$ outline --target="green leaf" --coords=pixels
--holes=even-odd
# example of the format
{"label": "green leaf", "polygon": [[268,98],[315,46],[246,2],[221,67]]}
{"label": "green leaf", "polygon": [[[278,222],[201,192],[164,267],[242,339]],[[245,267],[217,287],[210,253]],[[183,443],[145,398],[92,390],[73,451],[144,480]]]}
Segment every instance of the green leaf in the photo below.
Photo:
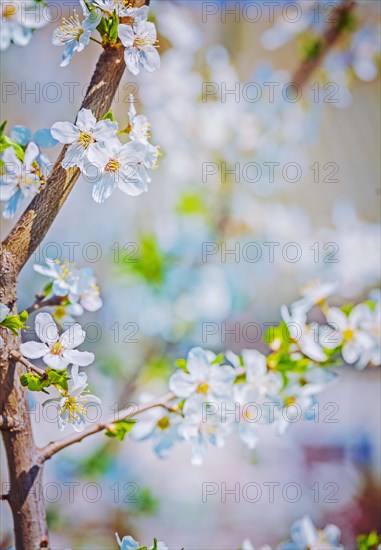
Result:
{"label": "green leaf", "polygon": [[358,550],[376,550],[378,546],[381,542],[381,535],[377,534],[377,531],[373,531],[368,534],[362,534],[357,537],[357,542]]}
{"label": "green leaf", "polygon": [[211,365],[219,364],[223,362],[224,360],[224,353],[219,353],[211,363]]}
{"label": "green leaf", "polygon": [[108,35],[108,19],[107,19],[103,17],[102,18],[100,22],[96,28],[101,36],[102,38]]}
{"label": "green leaf", "polygon": [[108,38],[110,43],[116,43],[118,39],[118,32],[119,18],[115,10],[114,10],[109,28],[108,34]]}
{"label": "green leaf", "polygon": [[354,305],[352,304],[346,304],[342,306],[341,309],[345,314],[347,317],[350,314],[354,307]]}
{"label": "green leaf", "polygon": [[131,503],[131,506],[135,514],[156,515],[159,505],[159,500],[152,493],[149,487],[139,488],[139,497],[136,501]]}
{"label": "green leaf", "polygon": [[129,420],[123,420],[110,425],[109,428],[105,431],[105,435],[109,437],[114,437],[122,441],[123,441],[126,435],[131,431],[133,427],[137,420],[127,419]]}
{"label": "green leaf", "polygon": [[50,384],[60,387],[66,391],[68,391],[68,381],[69,377],[66,371],[58,371],[48,368],[46,371],[48,378]]}
{"label": "green leaf", "polygon": [[0,129],[0,137],[2,137],[4,132],[5,127],[6,127],[7,122],[6,120],[1,124]]}
{"label": "green leaf", "polygon": [[12,146],[14,150],[16,155],[19,159],[21,161],[25,160],[24,159],[24,151],[23,147],[19,145],[16,141],[7,136],[1,134],[0,139],[0,153],[2,153],[8,148]]}
{"label": "green leaf", "polygon": [[7,315],[6,318],[0,323],[7,328],[14,334],[18,335],[20,330],[24,330],[30,327],[24,325],[28,318],[28,312],[24,311],[17,316]]}
{"label": "green leaf", "polygon": [[308,34],[303,34],[299,40],[299,54],[302,61],[307,62],[312,60],[319,56],[323,50],[324,46],[324,40],[319,36],[312,36]]}
{"label": "green leaf", "polygon": [[104,120],[108,119],[114,122],[116,120],[114,115],[113,110],[109,110],[102,118],[101,120]]}
{"label": "green leaf", "polygon": [[176,367],[181,369],[185,372],[187,372],[187,362],[185,358],[180,358],[175,361],[175,363]]}
{"label": "green leaf", "polygon": [[50,281],[44,286],[43,291],[42,293],[44,297],[45,297],[49,296],[52,292],[53,288],[53,281]]}
{"label": "green leaf", "polygon": [[49,387],[51,382],[47,379],[42,379],[36,374],[28,373],[20,376],[20,382],[23,387],[27,387],[31,391],[41,391],[47,393],[44,388]]}

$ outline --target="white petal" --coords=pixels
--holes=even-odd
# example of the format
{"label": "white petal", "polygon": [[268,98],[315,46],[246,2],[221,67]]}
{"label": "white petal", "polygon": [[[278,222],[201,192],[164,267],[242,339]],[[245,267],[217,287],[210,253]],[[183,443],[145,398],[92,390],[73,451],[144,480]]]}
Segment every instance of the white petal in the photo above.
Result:
{"label": "white petal", "polygon": [[160,68],[161,62],[159,53],[155,47],[147,47],[141,51],[140,60],[142,67],[148,72],[153,72]]}
{"label": "white petal", "polygon": [[57,370],[64,370],[68,366],[69,362],[61,356],[56,354],[49,353],[45,355],[44,354],[43,361],[51,368]]}
{"label": "white petal", "polygon": [[197,387],[197,382],[192,379],[189,374],[187,374],[181,371],[176,371],[171,377],[169,383],[169,387],[172,392],[179,397],[185,398],[189,397],[192,393],[196,391]]}
{"label": "white petal", "polygon": [[134,32],[131,26],[123,24],[118,25],[118,35],[123,45],[126,47],[132,46],[134,42],[135,37]]}
{"label": "white petal", "polygon": [[91,133],[93,130],[97,122],[95,117],[91,111],[91,110],[83,108],[78,113],[76,121],[76,125],[81,132],[87,132]]}
{"label": "white petal", "polygon": [[30,142],[25,150],[24,163],[27,171],[28,170],[30,169],[33,162],[38,157],[39,153],[39,149],[36,143],[32,142]]}
{"label": "white petal", "polygon": [[30,359],[37,359],[42,357],[49,352],[49,348],[46,344],[41,342],[30,341],[21,344],[20,347],[21,354]]}
{"label": "white petal", "polygon": [[73,124],[69,122],[58,122],[53,124],[51,128],[51,133],[54,139],[55,139],[61,143],[66,144],[70,144],[74,142],[78,139],[80,133],[77,127]]}
{"label": "white petal", "polygon": [[97,123],[92,134],[95,139],[99,142],[105,142],[115,137],[118,130],[118,123],[108,119],[106,120],[102,120]]}
{"label": "white petal", "polygon": [[63,356],[69,363],[73,363],[83,367],[90,365],[94,360],[94,354],[89,352],[84,352],[77,350],[68,350],[63,352]]}
{"label": "white petal", "polygon": [[65,332],[61,335],[60,339],[60,343],[64,346],[65,350],[68,349],[73,349],[77,347],[82,344],[85,338],[86,334],[80,325],[77,323],[72,326]]}
{"label": "white petal", "polygon": [[49,345],[53,345],[54,343],[58,341],[59,336],[57,326],[53,319],[51,315],[47,313],[40,313],[36,315],[35,324],[35,330],[37,335],[41,341]]}
{"label": "white petal", "polygon": [[137,75],[140,73],[140,53],[137,49],[132,46],[126,48],[124,53],[124,57],[125,63],[128,69],[132,74]]}

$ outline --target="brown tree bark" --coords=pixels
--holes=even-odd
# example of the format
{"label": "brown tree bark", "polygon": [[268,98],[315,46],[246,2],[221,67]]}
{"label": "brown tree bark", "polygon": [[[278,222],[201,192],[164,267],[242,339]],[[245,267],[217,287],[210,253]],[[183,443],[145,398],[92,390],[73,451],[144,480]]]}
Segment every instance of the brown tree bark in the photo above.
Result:
{"label": "brown tree bark", "polygon": [[[19,350],[20,338],[12,334],[4,328],[0,327],[5,346],[0,351],[0,413],[3,417],[12,419],[14,425],[2,430],[3,439],[6,451],[9,473],[10,487],[6,498],[11,506],[14,522],[15,542],[17,550],[35,550],[48,547],[48,536],[44,504],[40,494],[43,462],[40,453],[36,448],[33,436],[26,390],[22,388],[18,377],[27,371],[24,365],[9,359],[9,352],[13,349]],[[64,170],[60,164],[66,151],[66,146],[60,154],[43,190],[35,197],[5,241],[0,252],[0,301],[16,313],[17,287],[17,280],[19,272],[43,239],[73,187],[79,176],[79,169]],[[114,47],[106,47],[100,57],[89,87],[81,107],[89,108],[99,120],[110,108],[125,68],[123,56],[123,47],[119,44]],[[141,6],[150,1],[135,0],[135,6]]]}

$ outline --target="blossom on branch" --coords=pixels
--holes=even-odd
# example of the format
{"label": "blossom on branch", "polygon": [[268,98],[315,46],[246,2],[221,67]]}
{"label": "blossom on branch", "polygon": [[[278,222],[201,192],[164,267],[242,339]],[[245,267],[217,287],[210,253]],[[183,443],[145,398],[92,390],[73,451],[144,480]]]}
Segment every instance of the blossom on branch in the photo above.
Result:
{"label": "blossom on branch", "polygon": [[23,198],[32,198],[39,190],[41,185],[44,181],[37,160],[40,153],[38,147],[34,142],[30,142],[24,152],[20,147],[23,157],[22,161],[17,154],[14,147],[10,146],[6,148],[2,155],[2,162],[4,163],[5,173],[0,178],[0,201],[7,201],[3,213],[3,217],[8,219],[13,218],[20,203]]}
{"label": "blossom on branch", "polygon": [[98,10],[89,11],[85,3],[81,2],[83,13],[85,19],[81,22],[75,9],[73,10],[73,14],[67,19],[63,17],[61,24],[54,32],[52,38],[53,45],[58,46],[64,46],[65,48],[62,59],[61,67],[67,66],[76,52],[81,52],[88,46],[92,32],[98,25],[102,17]]}
{"label": "blossom on branch", "polygon": [[118,130],[118,124],[108,119],[97,121],[91,110],[83,108],[79,111],[75,125],[69,122],[58,122],[54,124],[51,129],[52,136],[61,143],[70,145],[62,162],[62,166],[66,169],[77,166],[81,169],[88,160],[88,156],[97,143],[103,144],[108,141],[114,139]]}
{"label": "blossom on branch", "polygon": [[124,56],[125,62],[128,69],[133,75],[139,75],[141,68],[149,72],[153,72],[160,68],[160,57],[157,48],[157,32],[154,23],[147,21],[147,11],[139,11],[134,17],[134,22],[132,26],[124,24],[118,25],[118,35],[125,49]]}
{"label": "blossom on branch", "polygon": [[137,142],[130,142],[123,145],[118,139],[109,141],[106,145],[96,145],[88,152],[88,160],[90,164],[86,166],[85,170],[89,179],[92,179],[92,167],[96,168],[96,175],[94,179],[93,194],[93,199],[99,203],[103,203],[112,193],[116,187],[128,195],[133,196],[137,196],[148,190],[148,184],[150,180],[144,164],[146,152],[146,147],[143,143]]}
{"label": "blossom on branch", "polygon": [[43,404],[43,406],[53,403],[58,403],[57,418],[59,429],[63,430],[67,424],[71,425],[75,431],[80,432],[84,430],[86,426],[86,415],[88,406],[101,405],[100,399],[93,395],[84,393],[87,387],[87,375],[84,373],[79,373],[79,369],[78,365],[73,365],[71,371],[71,378],[69,381],[67,391],[59,388],[62,397],[48,399]]}
{"label": "blossom on branch", "polygon": [[81,351],[74,349],[84,342],[86,334],[79,324],[75,324],[72,326],[60,336],[55,322],[50,314],[46,313],[40,313],[36,315],[35,324],[35,330],[37,335],[41,342],[33,341],[26,342],[21,344],[20,349],[21,353],[26,357],[32,359],[42,358],[45,364],[51,368],[57,370],[64,370],[70,363],[82,366],[89,366],[94,360],[94,353]]}

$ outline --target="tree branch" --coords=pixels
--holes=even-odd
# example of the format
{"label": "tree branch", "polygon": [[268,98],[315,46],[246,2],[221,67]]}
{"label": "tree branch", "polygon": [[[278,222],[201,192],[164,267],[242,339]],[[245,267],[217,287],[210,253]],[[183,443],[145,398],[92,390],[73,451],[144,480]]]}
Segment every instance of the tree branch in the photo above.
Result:
{"label": "tree branch", "polygon": [[44,296],[37,295],[35,301],[31,306],[26,309],[27,313],[30,314],[36,311],[45,307],[59,306],[66,297],[54,296],[50,298],[43,300]]}
{"label": "tree branch", "polygon": [[[42,241],[81,173],[77,167],[66,170],[62,168],[61,163],[69,146],[65,146],[62,150],[44,187],[34,198],[12,231],[3,243],[5,252],[11,255],[14,269],[18,274],[26,262]],[[124,49],[119,41],[114,47],[106,46],[98,61],[92,79],[81,107],[90,109],[98,120],[104,116],[110,108],[125,68],[124,57]],[[135,0],[132,4],[138,7],[150,3],[143,0]]]}
{"label": "tree branch", "polygon": [[168,393],[159,400],[144,406],[133,412],[129,409],[125,409],[120,411],[113,417],[104,422],[89,427],[82,432],[73,434],[65,439],[56,442],[52,442],[39,450],[42,462],[47,460],[60,451],[76,443],[80,442],[84,439],[92,435],[103,431],[112,427],[112,425],[121,421],[131,419],[135,416],[152,409],[155,408],[161,407],[171,412],[175,411],[167,404],[175,397],[173,393]]}
{"label": "tree branch", "polygon": [[341,4],[337,7],[335,15],[335,20],[330,23],[322,37],[322,49],[314,58],[306,61],[301,64],[294,74],[292,81],[301,88],[304,88],[308,83],[313,73],[320,65],[332,47],[342,35],[343,31],[343,22],[353,10],[356,4],[355,0],[343,0]]}
{"label": "tree branch", "polygon": [[11,350],[9,354],[9,359],[17,361],[22,364],[30,370],[34,372],[40,376],[43,379],[47,378],[46,372],[43,370],[37,367],[32,363],[25,358],[21,353],[15,350]]}

